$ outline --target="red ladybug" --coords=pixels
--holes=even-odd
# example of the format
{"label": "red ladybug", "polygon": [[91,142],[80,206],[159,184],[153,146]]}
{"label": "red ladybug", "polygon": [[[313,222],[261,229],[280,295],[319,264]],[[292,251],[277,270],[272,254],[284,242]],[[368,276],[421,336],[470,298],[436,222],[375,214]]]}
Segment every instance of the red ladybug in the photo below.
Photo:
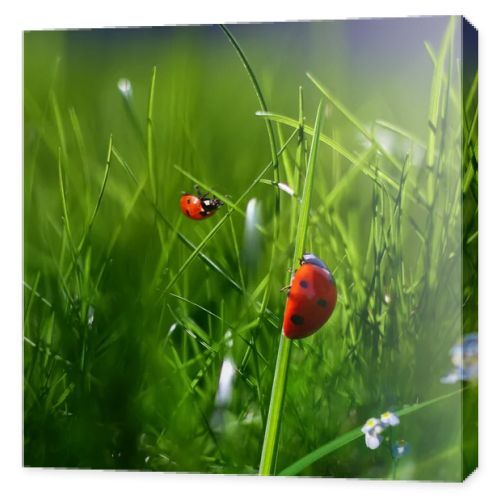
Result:
{"label": "red ladybug", "polygon": [[209,197],[208,193],[202,194],[196,186],[197,195],[185,194],[180,198],[180,206],[183,214],[192,219],[199,220],[205,219],[213,215],[219,207],[224,204],[221,200]]}
{"label": "red ladybug", "polygon": [[294,275],[288,295],[284,316],[283,329],[284,335],[290,339],[301,339],[314,333],[328,320],[335,307],[337,299],[337,292],[335,280],[327,267],[319,258],[312,254],[305,254],[300,262],[301,265]]}

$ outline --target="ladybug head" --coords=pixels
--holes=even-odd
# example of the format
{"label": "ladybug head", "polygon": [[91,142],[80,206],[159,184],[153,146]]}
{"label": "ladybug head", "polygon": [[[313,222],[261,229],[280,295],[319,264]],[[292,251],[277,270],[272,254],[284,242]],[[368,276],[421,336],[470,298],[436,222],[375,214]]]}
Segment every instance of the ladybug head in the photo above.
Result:
{"label": "ladybug head", "polygon": [[309,264],[320,268],[326,271],[328,275],[330,280],[334,285],[335,286],[336,284],[335,279],[332,274],[331,272],[322,260],[317,257],[313,254],[309,253],[305,253],[307,254],[304,254],[300,262],[301,265],[305,264]]}
{"label": "ladybug head", "polygon": [[309,264],[317,266],[324,269],[328,271],[328,268],[322,260],[317,257],[313,254],[309,253],[305,253],[307,254],[304,254],[301,260],[301,264]]}
{"label": "ladybug head", "polygon": [[216,198],[202,198],[202,201],[201,199],[203,205],[206,210],[214,210],[224,205],[224,202]]}

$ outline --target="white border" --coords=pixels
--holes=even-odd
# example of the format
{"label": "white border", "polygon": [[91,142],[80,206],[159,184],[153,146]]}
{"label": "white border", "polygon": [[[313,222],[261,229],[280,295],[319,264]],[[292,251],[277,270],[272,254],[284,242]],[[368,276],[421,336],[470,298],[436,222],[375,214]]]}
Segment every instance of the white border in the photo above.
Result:
{"label": "white border", "polygon": [[[88,500],[90,496],[126,499],[175,496],[206,498],[306,498],[318,495],[322,498],[405,498],[469,498],[473,495],[491,499],[490,491],[498,491],[499,417],[499,375],[500,335],[498,311],[499,261],[500,257],[498,220],[500,195],[499,114],[499,67],[498,63],[499,29],[495,12],[479,1],[451,1],[421,0],[407,4],[390,0],[335,2],[312,0],[273,2],[269,0],[254,0],[243,5],[239,2],[210,0],[206,1],[158,2],[143,0],[130,5],[125,2],[88,0],[81,2],[47,0],[41,1],[20,1],[3,5],[0,34],[0,124],[0,190],[1,241],[0,298],[0,432],[0,497],[5,498],[24,498],[30,495],[37,500],[67,498]],[[176,24],[209,24],[219,22],[242,22],[369,17],[388,17],[463,13],[480,31],[480,161],[481,165],[480,240],[481,281],[480,286],[480,368],[481,386],[480,409],[480,469],[463,486],[431,483],[398,483],[351,480],[322,480],[209,476],[142,473],[36,470],[21,469],[21,273],[22,243],[21,224],[22,30],[32,29],[167,25]]]}

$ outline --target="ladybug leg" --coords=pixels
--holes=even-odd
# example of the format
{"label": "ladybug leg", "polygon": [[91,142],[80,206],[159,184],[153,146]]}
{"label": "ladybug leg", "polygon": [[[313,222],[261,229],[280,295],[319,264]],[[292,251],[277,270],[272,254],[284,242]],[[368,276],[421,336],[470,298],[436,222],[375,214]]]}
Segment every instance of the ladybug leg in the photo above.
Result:
{"label": "ladybug leg", "polygon": [[280,291],[281,292],[288,291],[291,287],[292,285],[290,284],[288,285],[287,285],[281,288]]}
{"label": "ladybug leg", "polygon": [[200,199],[204,199],[208,197],[209,193],[210,192],[206,192],[204,195],[202,192],[199,185],[195,184],[194,187],[196,191],[198,196]]}

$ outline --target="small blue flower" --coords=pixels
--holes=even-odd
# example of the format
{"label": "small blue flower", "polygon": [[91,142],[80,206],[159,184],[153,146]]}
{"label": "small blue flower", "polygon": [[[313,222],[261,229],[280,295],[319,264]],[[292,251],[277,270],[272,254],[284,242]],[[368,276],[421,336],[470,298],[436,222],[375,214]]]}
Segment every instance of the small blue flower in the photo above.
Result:
{"label": "small blue flower", "polygon": [[478,337],[476,333],[470,333],[464,337],[463,342],[455,345],[451,348],[450,353],[451,361],[454,366],[452,370],[445,376],[441,378],[441,382],[447,384],[452,384],[457,382],[476,379],[478,375]]}
{"label": "small blue flower", "polygon": [[410,449],[410,445],[404,440],[402,439],[397,441],[392,445],[391,450],[392,455],[394,459],[398,459],[409,453]]}

